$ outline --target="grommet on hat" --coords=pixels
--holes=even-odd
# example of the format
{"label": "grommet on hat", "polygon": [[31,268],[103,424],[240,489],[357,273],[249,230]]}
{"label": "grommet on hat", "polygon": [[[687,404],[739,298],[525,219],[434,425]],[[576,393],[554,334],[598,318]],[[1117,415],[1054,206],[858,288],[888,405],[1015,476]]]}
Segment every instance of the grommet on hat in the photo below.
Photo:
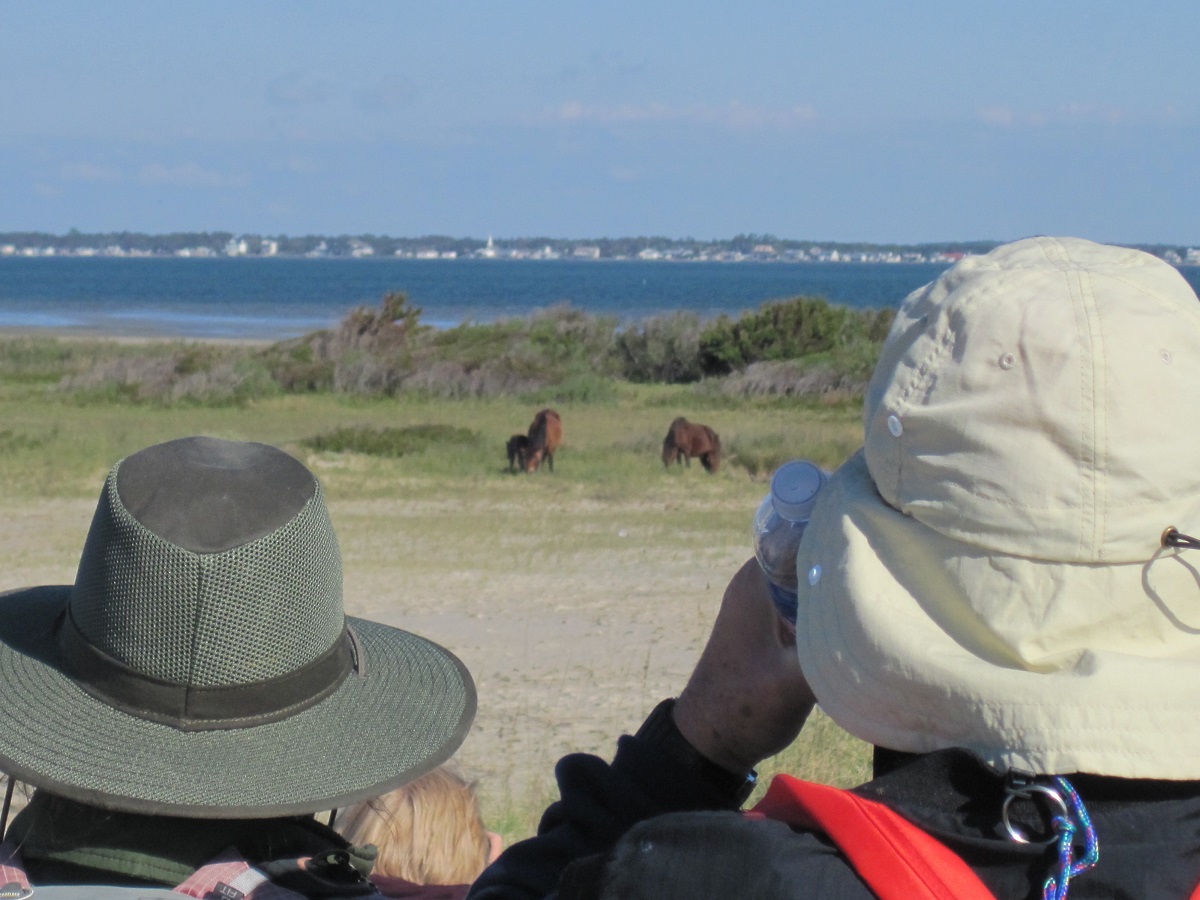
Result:
{"label": "grommet on hat", "polygon": [[470,675],[453,653],[412,633],[344,615],[340,553],[320,483],[297,459],[269,445],[190,437],[149,447],[118,462],[106,478],[73,585],[31,588],[0,595],[0,769],[33,786],[100,808],[188,817],[241,818],[312,813],[375,796],[420,776],[446,760],[462,742],[474,716],[477,696]]}
{"label": "grommet on hat", "polygon": [[833,476],[820,497],[799,553],[800,571],[820,562],[825,576],[801,587],[797,631],[801,666],[823,709],[843,727],[874,744],[914,752],[965,746],[1000,768],[1172,779],[1200,779],[1200,705],[1200,562],[1181,546],[1162,546],[1164,527],[1200,534],[1200,467],[1192,463],[1200,432],[1200,300],[1176,269],[1148,253],[1076,239],[1039,237],[1002,246],[983,256],[967,258],[903,301],[865,399],[865,447]]}

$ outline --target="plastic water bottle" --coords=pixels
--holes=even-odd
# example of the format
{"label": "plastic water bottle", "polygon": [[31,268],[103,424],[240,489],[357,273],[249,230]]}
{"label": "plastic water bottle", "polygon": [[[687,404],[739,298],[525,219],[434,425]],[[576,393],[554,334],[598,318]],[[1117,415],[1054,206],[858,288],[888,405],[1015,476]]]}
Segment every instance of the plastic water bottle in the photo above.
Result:
{"label": "plastic water bottle", "polygon": [[753,529],[756,557],[768,581],[772,599],[781,617],[794,627],[796,621],[798,597],[798,578],[796,568],[797,551],[820,490],[828,479],[828,474],[808,460],[792,460],[781,466],[772,476],[770,489],[754,516]]}

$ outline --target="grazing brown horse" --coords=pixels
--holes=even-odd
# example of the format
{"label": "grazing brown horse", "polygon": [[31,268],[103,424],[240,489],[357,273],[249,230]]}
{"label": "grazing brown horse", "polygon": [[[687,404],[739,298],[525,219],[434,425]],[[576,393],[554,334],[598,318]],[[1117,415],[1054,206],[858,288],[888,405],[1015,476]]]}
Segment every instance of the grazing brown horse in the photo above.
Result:
{"label": "grazing brown horse", "polygon": [[689,466],[691,457],[698,457],[705,470],[710,473],[715,473],[719,470],[721,450],[720,440],[716,432],[708,426],[690,422],[685,417],[678,417],[672,422],[662,445],[662,459],[665,467],[674,462],[682,462]]}
{"label": "grazing brown horse", "polygon": [[544,458],[551,472],[554,470],[553,457],[562,440],[562,425],[560,416],[555,410],[547,408],[538,412],[529,428],[528,435],[528,444],[524,458],[524,467],[526,472],[531,473],[537,471]]}
{"label": "grazing brown horse", "polygon": [[529,444],[528,436],[522,432],[511,436],[505,445],[510,473],[514,473],[519,469],[525,469],[525,457]]}

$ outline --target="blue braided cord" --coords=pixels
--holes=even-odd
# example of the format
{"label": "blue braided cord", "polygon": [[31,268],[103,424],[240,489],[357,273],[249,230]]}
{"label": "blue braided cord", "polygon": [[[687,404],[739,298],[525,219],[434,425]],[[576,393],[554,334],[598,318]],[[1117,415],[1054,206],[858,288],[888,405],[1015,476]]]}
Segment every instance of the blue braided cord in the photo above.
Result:
{"label": "blue braided cord", "polygon": [[[1055,784],[1068,797],[1070,817],[1055,816],[1051,824],[1058,835],[1058,863],[1056,871],[1044,884],[1043,900],[1066,900],[1071,879],[1095,866],[1099,860],[1099,844],[1090,816],[1077,792],[1065,778],[1056,777]],[[1082,827],[1084,840],[1084,853],[1079,859],[1075,859],[1074,838]]]}

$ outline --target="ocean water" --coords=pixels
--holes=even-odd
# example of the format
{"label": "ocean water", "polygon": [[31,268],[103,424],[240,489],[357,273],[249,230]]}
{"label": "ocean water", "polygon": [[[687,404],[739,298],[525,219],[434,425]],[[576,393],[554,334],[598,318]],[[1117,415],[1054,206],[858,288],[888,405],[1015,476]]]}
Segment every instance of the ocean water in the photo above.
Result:
{"label": "ocean water", "polygon": [[[36,258],[0,257],[0,327],[38,330],[53,333],[93,332],[112,336],[206,338],[282,339],[333,326],[358,306],[377,306],[388,291],[403,291],[422,311],[422,322],[444,329],[466,322],[487,323],[563,303],[627,323],[684,309],[706,318],[738,314],[771,301],[805,294],[856,307],[895,307],[911,291],[936,278],[946,266],[933,264],[680,263],[629,261],[398,260],[197,258]],[[1194,287],[1200,284],[1200,267],[1181,269]]]}
{"label": "ocean water", "polygon": [[0,258],[0,327],[65,332],[89,331],[120,336],[281,339],[336,325],[352,308],[378,305],[388,291],[402,291],[422,310],[422,322],[445,329],[466,322],[487,323],[563,303],[626,323],[685,309],[707,318],[753,309],[765,302],[800,295],[822,296],[836,303],[865,307],[895,305],[911,290],[935,278],[944,266],[903,264],[678,263],[627,261],[398,260],[194,258]]}

